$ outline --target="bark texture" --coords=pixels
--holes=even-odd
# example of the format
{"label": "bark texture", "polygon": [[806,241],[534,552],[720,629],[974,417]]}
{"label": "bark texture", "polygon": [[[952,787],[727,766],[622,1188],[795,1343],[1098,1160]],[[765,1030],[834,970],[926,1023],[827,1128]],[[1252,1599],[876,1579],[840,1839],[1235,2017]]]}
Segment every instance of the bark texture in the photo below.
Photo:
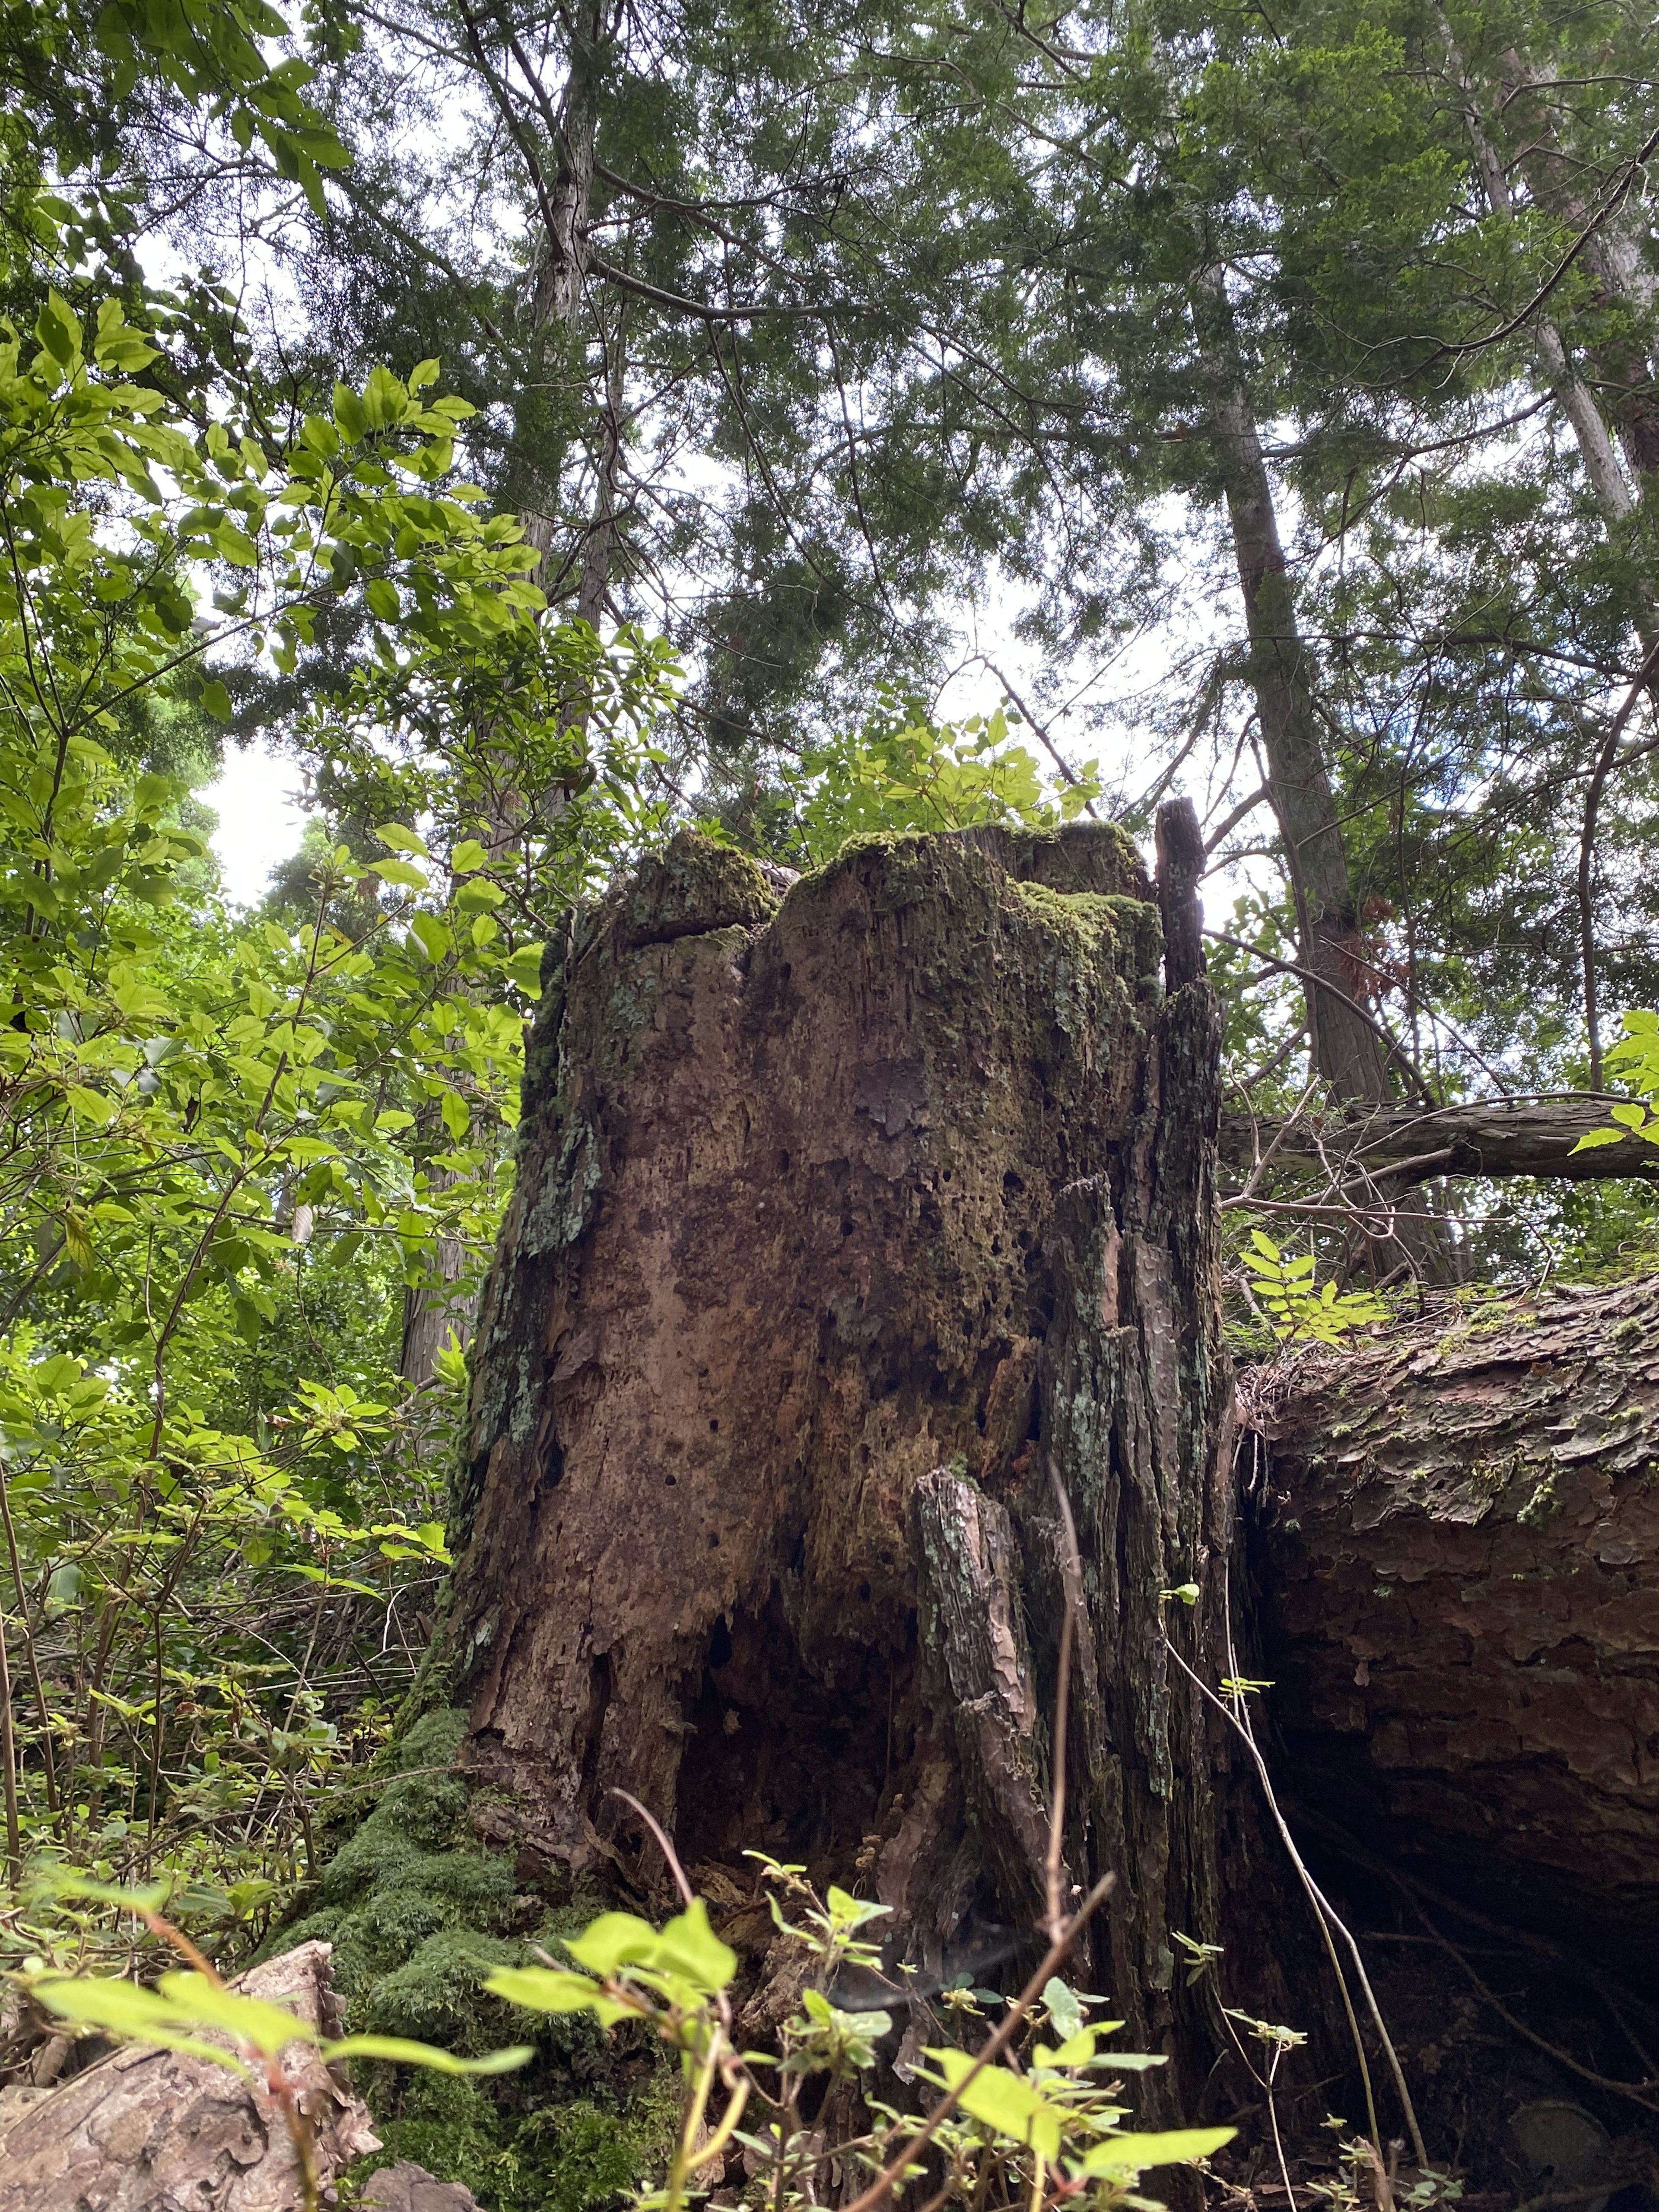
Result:
{"label": "bark texture", "polygon": [[1291,1124],[1262,1122],[1239,1113],[1223,1116],[1219,1141],[1224,1168],[1245,1175],[1256,1166],[1321,1173],[1356,1197],[1371,1182],[1395,1191],[1446,1176],[1540,1176],[1572,1181],[1659,1177],[1659,1150],[1636,1137],[1580,1153],[1574,1149],[1583,1135],[1610,1126],[1611,1098],[1583,1097],[1538,1102],[1492,1100],[1441,1109],[1400,1106],[1342,1119],[1313,1115]]}
{"label": "bark texture", "polygon": [[[689,835],[572,925],[551,969],[529,1058],[519,1182],[479,1327],[471,1467],[459,1505],[449,1650],[471,1715],[468,1764],[498,1794],[494,1829],[566,1865],[652,1863],[619,1787],[665,1822],[688,1862],[733,1869],[756,1847],[864,1887],[893,1908],[902,1954],[933,1965],[992,1925],[1027,1936],[1039,1911],[1061,1585],[1057,1478],[1077,1516],[1086,1589],[1068,1746],[1067,1879],[1115,1870],[1121,1887],[1080,1969],[1146,2037],[1179,2042],[1168,1931],[1207,1932],[1215,1919],[1209,1798],[1218,1748],[1161,1644],[1159,1589],[1196,1579],[1218,1600],[1228,1533],[1228,1376],[1218,1332],[1212,1173],[1218,1100],[1216,1008],[1201,980],[1163,996],[1157,908],[1135,852],[1114,829],[1079,824],[1051,839],[988,832],[864,842],[782,896],[751,863]],[[1218,1607],[1178,1611],[1184,1652]]]}
{"label": "bark texture", "polygon": [[1565,1291],[1516,1304],[1455,1308],[1357,1352],[1308,1358],[1268,1392],[1244,1393],[1260,1455],[1254,1471],[1270,1508],[1258,1545],[1266,1656],[1288,1789],[1382,1851],[1437,1855],[1456,1883],[1499,1916],[1614,1945],[1620,1965],[1651,1950],[1659,1925],[1659,1284],[1649,1276],[1608,1289]]}
{"label": "bark texture", "polygon": [[1358,902],[1314,695],[1315,660],[1298,628],[1292,591],[1258,428],[1245,383],[1224,269],[1213,264],[1201,271],[1193,292],[1194,321],[1210,386],[1210,428],[1216,468],[1226,505],[1247,627],[1251,688],[1256,702],[1270,799],[1296,902],[1298,945],[1315,1066],[1337,1098],[1381,1102],[1389,1096],[1390,1073],[1377,1032],[1363,1011],[1375,979],[1360,928]]}
{"label": "bark texture", "polygon": [[[298,2166],[283,2115],[264,2087],[206,2061],[135,2045],[121,2048],[57,2088],[18,2106],[14,2118],[0,2100],[0,2212],[293,2212],[301,2199]],[[326,2187],[350,2161],[380,2147],[365,2107],[335,2080],[308,2045],[299,2043],[284,2055],[313,2128],[319,2180]],[[283,2004],[328,2035],[339,2033],[329,1984],[329,1946],[310,1942],[250,1970],[234,1986],[249,1995]]]}

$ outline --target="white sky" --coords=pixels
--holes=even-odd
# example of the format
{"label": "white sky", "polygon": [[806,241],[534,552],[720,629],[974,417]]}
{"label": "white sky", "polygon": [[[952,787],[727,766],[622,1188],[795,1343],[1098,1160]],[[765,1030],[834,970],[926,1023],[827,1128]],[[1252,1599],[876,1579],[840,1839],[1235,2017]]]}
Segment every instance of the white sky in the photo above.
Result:
{"label": "white sky", "polygon": [[256,904],[264,896],[270,869],[292,854],[301,842],[307,817],[297,799],[302,778],[297,763],[262,746],[228,747],[222,775],[198,795],[219,815],[219,826],[211,841],[219,864],[224,896],[234,905]]}

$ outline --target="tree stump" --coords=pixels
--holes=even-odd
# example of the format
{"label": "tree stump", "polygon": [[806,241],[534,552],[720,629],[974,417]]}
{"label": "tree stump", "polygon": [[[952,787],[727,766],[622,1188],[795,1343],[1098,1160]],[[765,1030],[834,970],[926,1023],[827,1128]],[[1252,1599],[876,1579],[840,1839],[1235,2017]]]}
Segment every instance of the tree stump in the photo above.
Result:
{"label": "tree stump", "polygon": [[[1199,1623],[1218,1620],[1228,1532],[1230,1375],[1221,1346],[1212,1186],[1218,1018],[1201,977],[1164,994],[1154,896],[1133,846],[1115,829],[1079,824],[1051,837],[988,831],[866,841],[786,890],[750,861],[689,832],[570,925],[551,957],[526,1071],[518,1183],[483,1310],[447,1649],[471,1722],[466,1764],[494,1798],[494,1832],[570,1869],[616,1864],[642,1881],[651,1853],[620,1789],[663,1821],[688,1864],[741,1869],[745,1849],[803,1863],[890,1906],[896,1954],[935,1972],[999,1929],[1031,1949],[1042,1899],[1063,1553],[1055,1481],[1074,1510],[1087,1599],[1073,1686],[1065,1850],[1069,1896],[1109,1869],[1119,1881],[1073,1978],[1110,1997],[1145,2043],[1181,2052],[1170,1930],[1214,1936],[1212,1784],[1224,1751],[1163,1638],[1202,1668]],[[1159,1595],[1196,1581],[1209,1603],[1191,1610]]]}

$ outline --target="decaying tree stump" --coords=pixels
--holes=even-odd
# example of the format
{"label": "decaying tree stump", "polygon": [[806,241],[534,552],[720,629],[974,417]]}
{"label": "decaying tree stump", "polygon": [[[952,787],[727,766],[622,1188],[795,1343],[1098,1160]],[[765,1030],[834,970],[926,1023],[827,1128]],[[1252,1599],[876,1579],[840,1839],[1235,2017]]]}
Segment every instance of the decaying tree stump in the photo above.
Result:
{"label": "decaying tree stump", "polygon": [[[295,2151],[280,2110],[264,2086],[204,2059],[129,2045],[25,2105],[13,2090],[14,2112],[0,2100],[0,2212],[173,2212],[187,2203],[194,2212],[294,2212],[301,2197]],[[366,2107],[328,2071],[310,2045],[297,2041],[283,2057],[312,2128],[318,2177],[333,2201],[332,2182],[349,2162],[379,2148]],[[329,1946],[310,1942],[251,1969],[234,1986],[246,1994],[285,2006],[328,2036],[340,2033],[329,1982]]]}
{"label": "decaying tree stump", "polygon": [[1255,1546],[1264,1606],[1263,1636],[1285,1789],[1401,1864],[1424,1868],[1500,1918],[1589,1945],[1622,1969],[1653,1962],[1659,1876],[1659,1282],[1650,1275],[1609,1288],[1561,1290],[1513,1304],[1452,1307],[1352,1352],[1304,1358],[1265,1401],[1245,1395],[1261,1442],[1252,1473],[1268,1509]]}
{"label": "decaying tree stump", "polygon": [[[901,1953],[935,1966],[996,1926],[1030,1938],[1041,1906],[1063,1555],[1054,1480],[1074,1508],[1087,1590],[1068,1747],[1067,1887],[1114,1869],[1121,1885],[1077,1971],[1151,2043],[1181,2045],[1170,1931],[1214,1935],[1212,1780],[1225,1749],[1160,1641],[1164,1612],[1185,1656],[1206,1668],[1198,1623],[1218,1621],[1228,1530],[1229,1376],[1220,1340],[1212,1175],[1218,1105],[1216,1008],[1196,974],[1164,995],[1154,896],[1132,846],[1114,829],[1079,824],[1050,838],[988,832],[869,841],[793,885],[691,834],[569,923],[532,1036],[517,1188],[479,1327],[471,1471],[460,1504],[448,1650],[471,1716],[467,1764],[489,1790],[495,1832],[566,1866],[652,1863],[623,1788],[665,1822],[687,1862],[736,1869],[754,1848],[876,1893],[892,1910]],[[1193,1581],[1208,1602],[1164,1607],[1159,1593]]]}

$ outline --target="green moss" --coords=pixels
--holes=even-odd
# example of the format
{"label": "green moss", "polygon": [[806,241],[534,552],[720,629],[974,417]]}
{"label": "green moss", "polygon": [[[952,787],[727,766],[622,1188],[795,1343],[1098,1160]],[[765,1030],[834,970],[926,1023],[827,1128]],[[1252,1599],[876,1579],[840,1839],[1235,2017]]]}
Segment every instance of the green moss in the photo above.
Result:
{"label": "green moss", "polygon": [[779,901],[757,865],[747,856],[695,831],[683,828],[660,853],[647,857],[607,902],[616,906],[623,945],[638,947],[738,924],[754,926],[769,920]]}
{"label": "green moss", "polygon": [[617,2110],[582,2099],[531,2113],[507,2131],[484,2090],[472,2082],[428,2075],[411,2089],[398,2118],[380,2123],[384,2149],[352,2169],[353,2179],[363,2179],[380,2166],[407,2159],[469,2187],[489,2212],[584,2212],[615,2205],[667,2163],[675,2131],[678,2100],[673,2077],[665,2069],[625,2109]]}
{"label": "green moss", "polygon": [[371,2109],[384,2148],[355,2169],[360,2179],[380,2166],[410,2158],[441,2178],[466,2183],[488,2212],[605,2212],[664,2159],[671,2128],[674,2085],[658,2054],[623,2029],[608,2038],[588,2015],[530,2016],[487,1996],[480,1985],[493,1966],[526,1963],[585,1923],[610,1900],[595,1892],[522,1888],[511,1855],[486,1845],[469,1826],[470,1786],[452,1769],[465,1732],[465,1715],[443,1710],[423,1716],[375,1762],[372,1790],[353,1802],[371,1808],[321,1874],[304,1917],[272,1938],[273,1951],[318,1938],[334,1946],[333,1976],[350,2031],[408,2037],[471,2056],[510,2043],[532,2043],[537,2055],[521,2072],[482,2083],[376,2063],[356,2068],[356,2086]]}

